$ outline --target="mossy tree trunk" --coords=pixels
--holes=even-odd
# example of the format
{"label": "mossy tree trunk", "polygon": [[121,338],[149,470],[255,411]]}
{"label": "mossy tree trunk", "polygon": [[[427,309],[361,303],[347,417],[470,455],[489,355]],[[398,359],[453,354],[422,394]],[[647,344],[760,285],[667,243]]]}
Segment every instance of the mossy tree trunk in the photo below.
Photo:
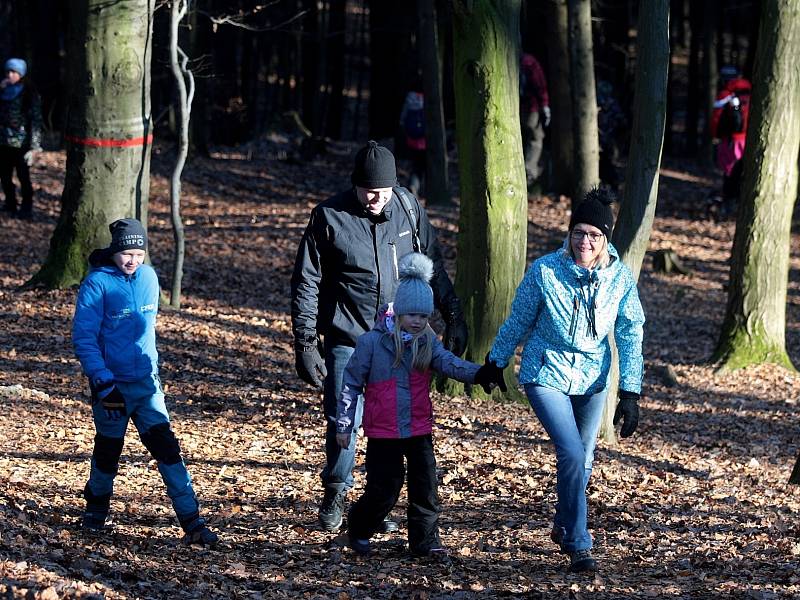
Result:
{"label": "mossy tree trunk", "polygon": [[591,20],[591,0],[567,0],[568,19],[571,103],[573,126],[574,179],[572,193],[572,208],[576,207],[580,202],[587,191],[599,184],[599,144]]}
{"label": "mossy tree trunk", "polygon": [[749,365],[770,362],[793,368],[785,348],[785,313],[789,264],[791,216],[798,189],[798,154],[800,150],[800,61],[796,58],[800,47],[800,3],[796,0],[766,0],[762,6],[761,25],[756,53],[753,92],[743,167],[743,181],[733,247],[726,314],[713,358],[720,368],[735,369]]}
{"label": "mossy tree trunk", "polygon": [[[669,40],[669,0],[643,0],[640,2],[636,54],[637,58],[631,143],[626,171],[624,195],[612,236],[612,242],[620,254],[621,259],[631,270],[637,281],[650,238],[657,200],[660,167],[664,138],[667,104],[667,89],[670,53]],[[608,397],[599,435],[611,445],[617,440],[612,420],[617,403],[619,367],[615,349],[608,384]]]}
{"label": "mossy tree trunk", "polygon": [[[458,148],[461,191],[456,288],[462,303],[471,334],[465,356],[481,364],[506,316],[525,267],[527,222],[527,192],[519,123],[518,75],[520,48],[519,30],[520,0],[456,0],[453,4],[454,57],[454,77],[456,108],[456,139]],[[447,392],[458,393],[458,385],[447,385]],[[510,384],[514,373],[509,368],[507,379]],[[483,394],[479,387],[471,390],[474,395]]]}
{"label": "mossy tree trunk", "polygon": [[155,0],[71,0],[69,9],[67,118],[65,139],[67,146],[66,172],[59,219],[51,239],[49,253],[39,271],[26,285],[52,288],[63,288],[79,283],[87,271],[87,258],[92,249],[106,246],[110,240],[108,224],[119,218],[134,217],[147,224],[151,133],[150,108],[150,68],[152,20]]}

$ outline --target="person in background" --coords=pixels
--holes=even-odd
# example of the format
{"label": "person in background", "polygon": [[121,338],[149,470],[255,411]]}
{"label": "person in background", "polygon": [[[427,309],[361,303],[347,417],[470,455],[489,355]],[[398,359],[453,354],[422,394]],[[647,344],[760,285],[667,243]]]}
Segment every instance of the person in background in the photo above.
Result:
{"label": "person in background", "polygon": [[607,393],[606,384],[611,362],[609,335],[613,333],[619,356],[619,399],[613,423],[624,420],[620,436],[627,437],[634,433],[639,419],[638,403],[643,373],[642,345],[644,316],[633,275],[608,240],[614,225],[608,190],[596,188],[588,192],[571,216],[566,238],[562,248],[533,262],[517,289],[510,314],[499,330],[485,363],[499,369],[506,367],[520,344],[524,345],[519,377],[533,410],[553,443],[557,461],[557,502],[551,538],[570,559],[569,571],[596,571],[597,564],[591,553],[592,539],[587,527],[586,489],[592,470],[594,451]]}
{"label": "person in background", "polygon": [[425,177],[426,169],[426,148],[424,102],[421,81],[416,87],[406,95],[400,115],[400,125],[404,147],[404,154],[409,159],[411,168],[408,189],[414,195],[419,197]]}
{"label": "person in background", "polygon": [[132,420],[144,445],[156,461],[179,522],[185,533],[184,544],[214,545],[219,537],[207,527],[205,519],[200,516],[199,505],[190,476],[182,458],[179,443],[172,430],[158,371],[155,324],[159,301],[159,284],[154,268],[143,263],[147,248],[146,231],[137,219],[120,219],[109,225],[112,238],[110,247],[96,250],[89,257],[91,269],[79,288],[73,322],[72,337],[75,353],[88,380],[91,393],[93,418],[96,431],[89,479],[84,489],[85,509],[82,520],[82,529],[99,531],[106,528],[114,482],[128,424]]}
{"label": "person in background", "polygon": [[366,456],[366,486],[362,495],[352,507],[348,519],[349,544],[359,555],[369,555],[370,549],[369,538],[380,529],[382,523],[397,501],[403,484],[407,461],[408,509],[408,538],[410,552],[416,556],[440,557],[446,553],[439,538],[438,521],[440,510],[432,433],[433,417],[430,389],[432,371],[463,382],[480,384],[488,394],[496,384],[506,391],[501,371],[462,360],[444,348],[428,323],[434,310],[433,291],[428,283],[435,272],[433,262],[424,254],[412,253],[401,258],[398,269],[400,280],[393,302],[383,307],[374,328],[358,338],[355,350],[346,366],[337,411],[337,441],[342,448],[347,448],[353,435],[356,408],[363,394],[364,431],[368,438]]}
{"label": "person in background", "polygon": [[[33,85],[27,78],[27,63],[21,58],[10,58],[4,64],[5,76],[0,82],[0,180],[5,198],[3,210],[13,216],[30,219],[33,212],[33,191],[30,175],[30,168],[41,149],[42,116],[40,98]],[[22,202],[18,210],[15,187],[13,176],[15,170],[20,183]]]}
{"label": "person in background", "polygon": [[[395,160],[391,151],[374,141],[370,141],[356,153],[351,179],[352,187],[322,202],[313,209],[298,249],[291,285],[292,295],[291,308],[296,370],[302,380],[323,392],[323,411],[326,424],[325,444],[326,464],[321,474],[324,493],[318,515],[321,526],[328,531],[337,531],[342,524],[347,494],[352,485],[357,433],[361,420],[361,403],[357,404],[350,442],[345,449],[337,442],[336,417],[337,403],[342,387],[342,375],[360,335],[372,329],[381,306],[393,299],[399,280],[398,259],[408,253],[418,251],[430,257],[435,267],[431,283],[435,304],[445,322],[444,345],[455,354],[462,355],[466,347],[468,332],[459,300],[445,269],[435,230],[418,200],[405,189],[398,187]],[[384,531],[395,531],[398,525],[386,517]]]}
{"label": "person in background", "polygon": [[619,190],[620,178],[615,162],[618,154],[617,133],[626,123],[625,115],[615,97],[612,84],[607,81],[598,79],[596,84],[598,112],[598,127],[600,154],[599,163],[599,174],[601,182],[607,185],[615,193]]}
{"label": "person in background", "polygon": [[542,173],[541,161],[545,135],[545,128],[549,126],[551,115],[547,84],[544,72],[536,58],[530,54],[522,53],[520,64],[520,109],[521,129],[527,184],[529,190],[536,184]]}
{"label": "person in background", "polygon": [[711,116],[710,129],[712,137],[716,139],[716,162],[723,175],[722,198],[722,208],[725,213],[732,211],[738,202],[741,187],[742,169],[742,158],[744,154],[752,88],[750,81],[741,76],[737,68],[727,64],[720,71],[720,80],[722,87],[716,98]]}

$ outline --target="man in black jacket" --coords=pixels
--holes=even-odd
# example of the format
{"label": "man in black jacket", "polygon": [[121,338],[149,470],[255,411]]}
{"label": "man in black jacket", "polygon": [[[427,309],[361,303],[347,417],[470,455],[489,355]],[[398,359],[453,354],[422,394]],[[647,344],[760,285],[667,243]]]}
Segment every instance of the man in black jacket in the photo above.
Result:
{"label": "man in black jacket", "polygon": [[[296,368],[301,379],[314,387],[323,389],[324,414],[326,419],[326,465],[321,475],[325,495],[319,509],[319,521],[327,531],[335,531],[341,526],[347,492],[352,486],[357,432],[360,426],[363,401],[357,408],[351,443],[347,449],[340,448],[336,441],[336,404],[341,391],[343,371],[354,349],[357,337],[373,328],[380,306],[392,300],[398,283],[398,259],[411,251],[421,251],[433,260],[435,272],[431,282],[435,303],[446,325],[444,340],[446,347],[459,356],[464,353],[468,334],[460,304],[444,266],[435,231],[418,201],[406,190],[397,187],[395,159],[390,151],[370,140],[356,155],[351,179],[353,187],[324,201],[314,208],[298,250],[292,281],[292,315]],[[393,530],[397,525],[387,520],[385,530]]]}

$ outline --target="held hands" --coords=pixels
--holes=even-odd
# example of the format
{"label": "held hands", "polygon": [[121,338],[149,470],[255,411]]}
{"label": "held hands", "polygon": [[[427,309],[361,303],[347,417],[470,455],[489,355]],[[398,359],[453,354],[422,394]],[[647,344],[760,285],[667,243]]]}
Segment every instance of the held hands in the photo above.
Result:
{"label": "held hands", "polygon": [[635,431],[638,425],[639,415],[639,411],[638,402],[640,394],[623,390],[619,390],[618,395],[620,399],[615,412],[613,423],[616,426],[621,419],[623,423],[620,433],[620,437],[625,438],[630,437]]}
{"label": "held hands", "polygon": [[485,393],[490,394],[495,387],[498,387],[503,393],[507,392],[507,387],[504,380],[503,369],[494,362],[489,359],[489,354],[487,354],[484,365],[480,367],[475,376],[475,383],[481,385]]}
{"label": "held hands", "polygon": [[327,375],[327,369],[316,344],[309,347],[296,346],[295,353],[295,366],[297,374],[304,381],[315,388],[322,389],[324,380]]}
{"label": "held hands", "polygon": [[122,394],[116,386],[113,381],[104,383],[96,385],[90,385],[92,396],[92,404],[101,403],[107,417],[112,420],[118,420],[127,415],[125,404],[125,400]]}
{"label": "held hands", "polygon": [[349,448],[351,437],[351,433],[336,433],[336,441],[340,448],[345,449]]}
{"label": "held hands", "polygon": [[38,152],[33,150],[29,150],[23,154],[23,159],[28,167],[32,166],[34,162],[35,156]]}
{"label": "held hands", "polygon": [[551,110],[549,106],[543,106],[542,109],[542,123],[544,127],[548,127],[550,123],[551,119]]}

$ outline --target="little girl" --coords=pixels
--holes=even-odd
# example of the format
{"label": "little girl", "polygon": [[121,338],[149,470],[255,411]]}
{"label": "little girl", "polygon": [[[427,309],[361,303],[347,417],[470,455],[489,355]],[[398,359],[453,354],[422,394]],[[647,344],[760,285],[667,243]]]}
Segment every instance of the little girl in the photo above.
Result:
{"label": "little girl", "polygon": [[381,310],[375,327],[358,338],[355,350],[344,372],[342,392],[337,406],[337,441],[341,447],[347,447],[351,437],[356,406],[360,396],[364,396],[363,428],[368,439],[366,455],[366,489],[349,513],[348,528],[351,548],[360,555],[369,555],[369,538],[378,530],[398,499],[404,480],[404,457],[408,465],[408,528],[409,550],[415,556],[434,556],[447,554],[440,542],[437,523],[440,510],[437,488],[436,466],[431,435],[433,420],[429,390],[432,370],[462,382],[480,384],[488,394],[496,384],[505,392],[501,371],[462,360],[444,348],[427,322],[434,310],[433,295],[429,282],[433,272],[433,262],[423,254],[413,253],[402,257],[398,269],[400,280],[394,302]]}

